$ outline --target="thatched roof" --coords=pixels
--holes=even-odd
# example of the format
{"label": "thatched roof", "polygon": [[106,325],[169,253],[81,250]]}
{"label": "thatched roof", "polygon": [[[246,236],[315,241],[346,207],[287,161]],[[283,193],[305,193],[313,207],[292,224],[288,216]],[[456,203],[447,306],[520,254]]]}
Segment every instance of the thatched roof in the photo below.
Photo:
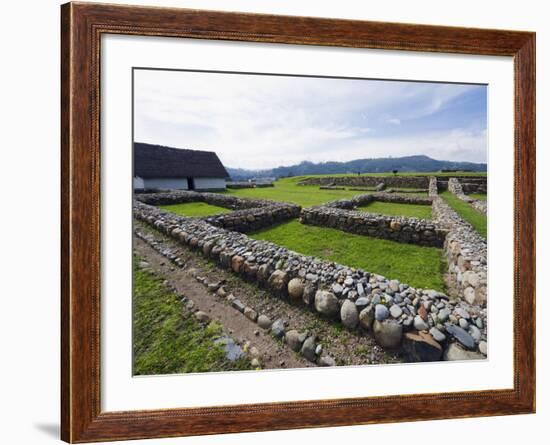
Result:
{"label": "thatched roof", "polygon": [[159,145],[155,145],[144,143],[134,142],[134,176],[145,178],[171,178],[194,177],[208,177],[225,178],[229,177],[228,173],[215,152],[173,148]]}

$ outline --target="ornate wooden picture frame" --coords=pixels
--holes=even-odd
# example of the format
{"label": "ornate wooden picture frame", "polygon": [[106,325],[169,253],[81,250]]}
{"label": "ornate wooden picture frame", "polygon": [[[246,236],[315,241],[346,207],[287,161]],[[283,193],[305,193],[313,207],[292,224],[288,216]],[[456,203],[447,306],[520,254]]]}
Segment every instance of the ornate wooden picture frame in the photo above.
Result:
{"label": "ornate wooden picture frame", "polygon": [[[69,3],[62,6],[61,89],[62,206],[61,347],[61,436],[67,443],[240,432],[435,419],[534,413],[535,407],[535,33],[524,32],[313,18],[95,4]],[[105,34],[115,34],[255,42],[503,56],[513,56],[515,75],[514,290],[514,389],[290,402],[124,412],[102,412],[100,401],[100,304],[100,182],[100,79],[101,37]]]}

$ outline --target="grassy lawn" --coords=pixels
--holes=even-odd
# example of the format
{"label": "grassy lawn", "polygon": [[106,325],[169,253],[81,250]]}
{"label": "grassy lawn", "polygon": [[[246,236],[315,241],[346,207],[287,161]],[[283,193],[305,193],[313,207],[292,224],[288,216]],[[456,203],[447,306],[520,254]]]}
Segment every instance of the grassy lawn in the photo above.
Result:
{"label": "grassy lawn", "polygon": [[481,235],[485,238],[487,237],[487,217],[476,210],[472,206],[456,197],[455,195],[448,191],[443,192],[439,195],[465,220],[471,224],[478,232]]}
{"label": "grassy lawn", "polygon": [[305,177],[292,177],[290,178],[281,178],[274,183],[274,187],[245,189],[230,189],[226,192],[239,197],[249,198],[266,199],[294,203],[303,207],[308,207],[325,203],[334,200],[347,198],[367,192],[344,190],[320,190],[318,186],[301,186],[296,184]]}
{"label": "grassy lawn", "polygon": [[230,212],[231,210],[226,208],[208,204],[203,202],[189,202],[191,203],[186,203],[170,205],[164,205],[158,206],[161,208],[182,216],[195,217],[200,217],[213,215],[217,214]]}
{"label": "grassy lawn", "polygon": [[232,362],[226,359],[222,345],[212,343],[223,334],[221,326],[213,322],[206,326],[200,325],[188,312],[182,312],[182,305],[178,300],[178,296],[163,285],[163,279],[139,268],[135,258],[134,265],[133,326],[133,350],[134,354],[133,369],[134,375],[145,375],[251,369],[248,359],[244,357]]}
{"label": "grassy lawn", "polygon": [[391,279],[398,279],[415,287],[435,289],[443,292],[444,288],[442,273],[444,267],[441,250],[436,248],[418,246],[352,234],[330,228],[325,228],[301,224],[296,219],[249,235],[253,238],[270,241],[305,255],[315,256],[346,265],[383,275]]}
{"label": "grassy lawn", "polygon": [[[236,189],[228,189],[226,193],[245,198],[267,199],[276,201],[291,202],[306,207],[322,204],[333,200],[349,198],[359,194],[371,193],[366,191],[350,190],[347,186],[345,190],[320,190],[318,185],[307,186],[297,185],[302,180],[309,177],[336,176],[354,176],[346,174],[336,174],[332,175],[322,175],[300,176],[286,178],[282,178],[274,182],[274,187],[260,188]],[[403,173],[403,175],[419,176],[432,175],[437,173]],[[485,176],[485,173],[466,173],[463,175],[480,176]],[[376,177],[388,176],[387,172],[378,174],[368,174],[368,176],[378,176]],[[452,174],[436,174],[440,176],[456,176],[456,173]],[[415,193],[410,195],[427,196],[427,193]],[[399,190],[399,188],[394,188],[394,190]]]}
{"label": "grassy lawn", "polygon": [[375,201],[366,205],[358,207],[357,210],[373,213],[377,213],[394,216],[402,216],[415,217],[423,219],[432,219],[431,205],[393,203]]}
{"label": "grassy lawn", "polygon": [[474,199],[479,200],[486,201],[487,199],[487,195],[482,193],[474,193],[472,194],[466,195]]}

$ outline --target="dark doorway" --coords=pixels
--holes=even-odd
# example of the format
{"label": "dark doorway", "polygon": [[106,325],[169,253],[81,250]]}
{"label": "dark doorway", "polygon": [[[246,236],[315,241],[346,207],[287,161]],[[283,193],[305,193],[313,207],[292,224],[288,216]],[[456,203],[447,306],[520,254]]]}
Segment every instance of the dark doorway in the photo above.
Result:
{"label": "dark doorway", "polygon": [[194,179],[193,177],[188,177],[187,180],[188,186],[188,190],[195,190],[195,186]]}

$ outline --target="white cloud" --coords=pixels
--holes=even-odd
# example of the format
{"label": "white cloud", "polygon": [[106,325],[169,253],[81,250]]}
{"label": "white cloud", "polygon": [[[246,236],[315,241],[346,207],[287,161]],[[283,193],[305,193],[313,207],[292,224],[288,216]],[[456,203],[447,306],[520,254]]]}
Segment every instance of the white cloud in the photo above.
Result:
{"label": "white cloud", "polygon": [[135,141],[163,144],[176,147],[200,149],[216,151],[226,166],[246,168],[269,168],[281,165],[289,165],[306,160],[315,162],[352,160],[356,158],[426,154],[435,158],[477,161],[485,161],[485,136],[460,129],[424,132],[421,136],[397,135],[381,131],[379,124],[386,122],[396,127],[405,121],[429,116],[445,108],[453,99],[467,90],[467,86],[420,84],[405,82],[385,82],[268,76],[162,71],[135,70]]}

